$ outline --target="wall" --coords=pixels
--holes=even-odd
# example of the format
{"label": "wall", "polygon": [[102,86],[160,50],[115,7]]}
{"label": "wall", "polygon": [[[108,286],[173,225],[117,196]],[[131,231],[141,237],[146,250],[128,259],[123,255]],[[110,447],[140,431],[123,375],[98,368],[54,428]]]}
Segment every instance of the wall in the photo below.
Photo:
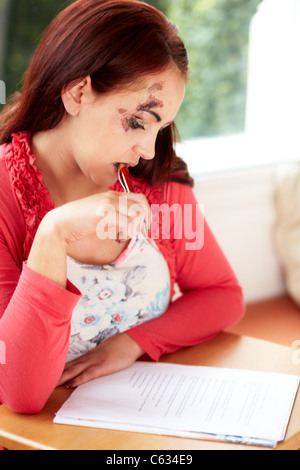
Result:
{"label": "wall", "polygon": [[196,181],[195,192],[198,202],[204,205],[205,216],[216,237],[235,271],[244,290],[246,302],[253,302],[283,294],[285,291],[282,273],[273,244],[273,228],[275,220],[275,212],[273,200],[276,166],[267,167],[237,171],[230,171],[217,174],[209,174],[201,176],[195,176]]}

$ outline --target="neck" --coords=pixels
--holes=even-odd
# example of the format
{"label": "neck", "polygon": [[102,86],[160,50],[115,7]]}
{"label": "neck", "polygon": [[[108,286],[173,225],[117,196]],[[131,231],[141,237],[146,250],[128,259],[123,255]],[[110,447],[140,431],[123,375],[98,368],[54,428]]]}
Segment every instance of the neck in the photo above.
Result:
{"label": "neck", "polygon": [[36,158],[35,163],[37,167],[43,174],[43,181],[54,203],[55,207],[58,207],[72,201],[84,198],[100,192],[100,188],[97,186],[83,174],[72,155],[72,149],[68,147],[68,142],[70,142],[63,126],[59,126],[52,130],[39,132],[33,135],[31,141],[31,149]]}

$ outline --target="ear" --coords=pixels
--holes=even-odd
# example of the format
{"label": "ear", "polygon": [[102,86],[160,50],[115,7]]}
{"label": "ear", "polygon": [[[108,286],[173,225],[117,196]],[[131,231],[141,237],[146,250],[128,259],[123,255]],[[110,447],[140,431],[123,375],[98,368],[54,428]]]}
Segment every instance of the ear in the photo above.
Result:
{"label": "ear", "polygon": [[91,100],[94,96],[94,92],[92,88],[91,79],[89,75],[79,82],[75,81],[71,82],[63,86],[61,93],[61,98],[63,102],[65,108],[68,114],[75,117],[79,115],[81,108],[83,103],[92,101]]}

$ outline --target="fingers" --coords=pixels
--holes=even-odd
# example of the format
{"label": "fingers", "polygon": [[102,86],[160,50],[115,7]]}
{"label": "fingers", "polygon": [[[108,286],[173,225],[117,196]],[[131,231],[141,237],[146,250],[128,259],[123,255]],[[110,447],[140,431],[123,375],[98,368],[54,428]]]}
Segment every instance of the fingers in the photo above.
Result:
{"label": "fingers", "polygon": [[67,365],[63,374],[57,386],[64,385],[68,388],[75,388],[83,384],[100,377],[108,375],[122,368],[121,364],[112,361],[105,357],[103,359],[97,355],[89,354],[82,358]]}
{"label": "fingers", "polygon": [[75,388],[94,379],[114,373],[124,369],[130,366],[140,357],[145,353],[140,347],[130,336],[125,333],[121,333],[108,339],[87,354],[76,360],[67,364],[60,380],[58,386],[64,385],[68,388]]}
{"label": "fingers", "polygon": [[102,376],[108,375],[108,373],[104,373],[104,372],[99,365],[95,365],[88,368],[83,371],[79,375],[75,375],[75,377],[68,380],[65,384],[66,388],[68,388],[72,389],[89,382],[93,380]]}
{"label": "fingers", "polygon": [[119,233],[119,238],[129,239],[141,231],[144,220],[149,229],[151,222],[151,210],[146,198],[143,194],[130,193],[126,195],[118,192],[108,191],[107,192],[98,194],[76,201],[71,202],[60,207],[56,208],[47,215],[47,221],[55,230],[67,245],[90,236],[97,234],[98,238],[103,240],[108,238],[116,240]]}
{"label": "fingers", "polygon": [[131,239],[139,232],[143,232],[146,238],[151,225],[151,210],[144,195],[138,194],[121,195],[117,193],[119,198],[115,199],[113,193],[111,202],[106,202],[101,204],[97,207],[96,214],[99,219],[96,229],[97,237],[101,240],[107,239],[107,238],[121,241]]}
{"label": "fingers", "polygon": [[69,385],[73,384],[74,380],[78,375],[79,377],[84,370],[85,370],[86,366],[83,364],[79,364],[75,362],[73,365],[72,363],[68,364],[67,365],[57,385],[58,387],[62,385],[64,385],[68,388],[74,388]]}

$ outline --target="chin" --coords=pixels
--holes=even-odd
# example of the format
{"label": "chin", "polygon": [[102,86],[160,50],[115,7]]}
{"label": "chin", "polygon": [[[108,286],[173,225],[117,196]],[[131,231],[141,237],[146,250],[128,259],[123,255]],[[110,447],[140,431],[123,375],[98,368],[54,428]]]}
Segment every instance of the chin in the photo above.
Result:
{"label": "chin", "polygon": [[91,179],[96,186],[103,191],[107,191],[113,186],[114,186],[118,179],[118,177],[117,173],[110,173],[110,175],[107,171],[106,175],[104,172],[102,175],[94,175]]}

